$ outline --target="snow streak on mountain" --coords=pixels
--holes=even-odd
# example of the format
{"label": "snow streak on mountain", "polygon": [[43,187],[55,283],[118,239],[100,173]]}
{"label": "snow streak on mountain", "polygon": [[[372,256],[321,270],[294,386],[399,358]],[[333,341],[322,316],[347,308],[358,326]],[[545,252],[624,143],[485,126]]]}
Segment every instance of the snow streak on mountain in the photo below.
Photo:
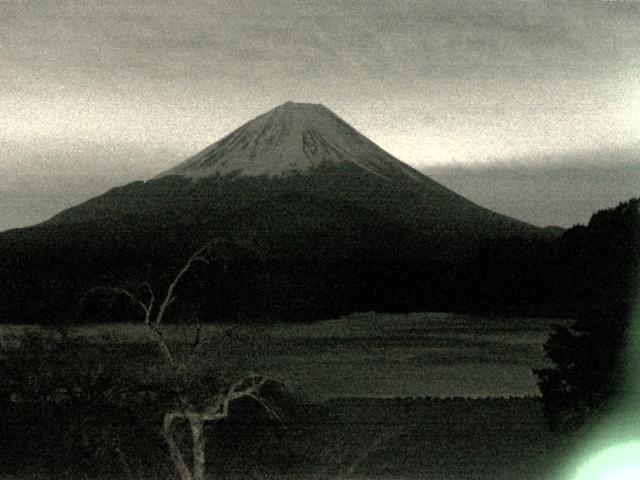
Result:
{"label": "snow streak on mountain", "polygon": [[419,180],[423,175],[395,158],[365,137],[323,105],[287,102],[252,120],[204,150],[160,176],[171,175],[199,178],[215,175],[236,174],[250,176],[266,175],[270,177],[296,173],[308,172],[322,165],[349,163],[385,179],[402,174]]}

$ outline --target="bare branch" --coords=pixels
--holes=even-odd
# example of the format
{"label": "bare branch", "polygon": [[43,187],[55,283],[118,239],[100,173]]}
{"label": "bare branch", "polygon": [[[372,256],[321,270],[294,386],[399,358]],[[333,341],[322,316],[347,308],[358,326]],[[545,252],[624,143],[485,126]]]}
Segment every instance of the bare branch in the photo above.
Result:
{"label": "bare branch", "polygon": [[[250,398],[258,402],[265,410],[269,416],[276,419],[280,419],[280,415],[268,405],[260,395],[260,389],[268,382],[272,382],[278,384],[285,385],[274,379],[269,377],[252,374],[234,383],[230,388],[225,398],[223,410],[228,416],[229,403],[244,397]],[[250,382],[248,386],[241,390],[237,390],[248,382]],[[256,379],[261,379],[257,382],[256,384]]]}
{"label": "bare branch", "polygon": [[144,322],[147,326],[150,323],[151,313],[154,307],[155,301],[155,294],[153,290],[148,282],[143,282],[140,286],[146,288],[149,294],[149,300],[147,309],[145,311],[145,318]]}
{"label": "bare branch", "polygon": [[254,394],[250,393],[246,395],[248,396],[248,397],[253,399],[259,403],[265,410],[266,411],[268,416],[274,419],[279,420],[281,419],[280,415],[272,408],[270,407],[266,401],[262,398]]}
{"label": "bare branch", "polygon": [[226,398],[224,394],[219,394],[214,397],[212,405],[206,408],[204,412],[205,420],[210,421],[216,421],[227,417],[228,413],[228,410],[225,411],[226,405]]}
{"label": "bare branch", "polygon": [[164,337],[164,333],[160,327],[154,324],[147,324],[151,330],[155,335],[156,339],[162,354],[169,364],[173,364],[174,360],[170,350]]}
{"label": "bare branch", "polygon": [[[182,480],[203,480],[205,471],[205,445],[203,433],[204,423],[208,421],[217,421],[229,417],[229,403],[244,397],[249,398],[259,403],[271,418],[280,419],[279,414],[264,401],[259,395],[259,389],[269,381],[278,382],[270,378],[252,374],[233,383],[225,393],[220,393],[213,398],[213,403],[203,411],[172,412],[165,414],[162,433],[169,448],[173,462]],[[172,425],[174,420],[180,418],[187,418],[191,428],[193,444],[192,450],[193,456],[193,469],[188,467],[174,437]]]}
{"label": "bare branch", "polygon": [[209,241],[205,246],[198,250],[192,255],[174,278],[168,288],[164,299],[159,308],[158,312],[154,321],[156,325],[159,325],[162,321],[165,312],[169,305],[174,302],[176,298],[173,293],[177,285],[181,279],[196,262],[210,263],[211,259],[209,252],[211,244]]}

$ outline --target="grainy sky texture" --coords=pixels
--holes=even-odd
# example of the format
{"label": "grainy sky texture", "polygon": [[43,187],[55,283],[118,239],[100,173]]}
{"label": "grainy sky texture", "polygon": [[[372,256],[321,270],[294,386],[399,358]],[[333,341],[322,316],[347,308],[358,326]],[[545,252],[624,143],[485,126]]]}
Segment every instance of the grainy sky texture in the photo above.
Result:
{"label": "grainy sky texture", "polygon": [[[153,176],[204,147],[251,118],[287,100],[324,104],[395,156],[419,168],[495,166],[544,164],[548,171],[556,163],[569,161],[578,168],[585,157],[590,164],[620,162],[631,168],[640,161],[640,2],[630,1],[353,1],[104,1],[0,0],[0,229],[37,222],[59,210],[126,181]],[[570,224],[585,220],[583,211],[536,219],[538,223]],[[497,210],[508,213],[512,197],[503,199]],[[615,192],[616,186],[603,180],[602,188]],[[525,212],[519,218],[535,221]]]}

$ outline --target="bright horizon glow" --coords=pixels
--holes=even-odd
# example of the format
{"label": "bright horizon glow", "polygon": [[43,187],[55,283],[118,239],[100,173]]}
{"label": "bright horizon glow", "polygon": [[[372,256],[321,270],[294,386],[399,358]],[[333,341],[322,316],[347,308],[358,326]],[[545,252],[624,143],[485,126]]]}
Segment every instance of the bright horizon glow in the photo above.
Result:
{"label": "bright horizon glow", "polygon": [[[436,165],[487,165],[521,158],[535,163],[538,157],[561,156],[571,152],[635,146],[640,142],[640,81],[633,82],[625,76],[596,78],[599,98],[594,98],[593,87],[577,81],[585,72],[578,72],[568,78],[528,79],[524,78],[494,82],[472,74],[461,80],[447,82],[436,95],[430,94],[409,99],[398,93],[383,101],[373,99],[364,105],[353,99],[338,98],[332,92],[314,93],[310,101],[324,104],[370,139],[401,160],[417,168]],[[71,152],[80,144],[89,140],[102,145],[129,145],[139,149],[160,149],[180,152],[185,158],[213,143],[251,119],[292,98],[306,101],[302,92],[282,95],[277,98],[261,98],[256,91],[251,100],[238,105],[235,100],[221,102],[216,91],[198,87],[188,98],[169,85],[146,85],[140,82],[139,90],[151,89],[154,94],[131,96],[100,88],[94,91],[55,91],[55,86],[44,86],[44,92],[20,93],[7,97],[0,112],[0,133],[6,162],[27,161],[22,153],[25,145],[39,146],[45,154],[51,143]],[[540,103],[551,81],[557,98],[551,104]],[[170,167],[173,159],[158,160],[160,170]],[[469,94],[457,99],[453,95],[461,89]],[[90,157],[84,167],[89,171],[93,168]],[[23,170],[33,168],[34,164],[22,163]]]}
{"label": "bright horizon glow", "polygon": [[[230,2],[193,0],[187,10],[180,5],[152,0],[101,2],[50,1],[46,2],[0,2],[0,21],[3,31],[0,125],[0,143],[5,143],[3,162],[20,162],[24,170],[36,169],[36,160],[23,158],[20,147],[29,144],[45,148],[54,140],[71,152],[79,142],[90,140],[100,144],[177,151],[186,159],[252,118],[288,100],[324,104],[399,159],[417,167],[446,164],[467,165],[626,146],[640,142],[640,9],[628,2],[514,2],[507,0],[480,3],[461,0],[418,2],[329,1],[318,4],[288,0]],[[159,171],[171,167],[173,159],[166,159]]]}

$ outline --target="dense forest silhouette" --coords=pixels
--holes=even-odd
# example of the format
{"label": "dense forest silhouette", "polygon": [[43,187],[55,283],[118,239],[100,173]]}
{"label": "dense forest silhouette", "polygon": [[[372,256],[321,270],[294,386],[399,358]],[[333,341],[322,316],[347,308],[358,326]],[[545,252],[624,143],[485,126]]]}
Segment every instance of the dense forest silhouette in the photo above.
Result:
{"label": "dense forest silhouette", "polygon": [[554,366],[537,371],[546,416],[550,427],[563,432],[575,431],[587,423],[598,419],[610,412],[616,402],[626,399],[634,379],[627,378],[629,373],[627,353],[629,348],[630,330],[638,302],[640,250],[640,213],[638,200],[630,200],[614,209],[597,212],[586,227],[577,227],[567,232],[559,248],[565,253],[570,247],[576,256],[567,258],[568,263],[563,265],[566,272],[572,271],[581,273],[570,285],[572,308],[577,320],[570,328],[557,326],[545,345],[545,350]]}
{"label": "dense forest silhouette", "polygon": [[[638,198],[613,208],[595,213],[587,225],[578,225],[551,239],[513,237],[482,242],[473,254],[452,259],[410,258],[403,249],[389,249],[384,252],[362,251],[359,255],[347,251],[343,258],[290,257],[267,254],[259,243],[228,241],[224,250],[219,252],[224,261],[196,267],[179,287],[178,298],[167,321],[179,321],[197,316],[201,321],[308,321],[332,317],[356,311],[402,312],[423,310],[509,313],[516,315],[579,317],[599,309],[628,309],[634,297],[633,283],[638,271]],[[67,229],[67,238],[53,237],[48,242],[4,239],[1,246],[5,273],[0,281],[4,296],[0,309],[1,321],[8,323],[106,322],[139,321],[142,314],[127,298],[114,298],[91,292],[96,286],[123,287],[134,290],[144,282],[163,288],[192,252],[190,248],[200,247],[208,239],[203,234],[188,241],[169,232],[152,231],[148,235],[162,240],[145,244],[145,238],[128,238],[124,229],[120,244],[104,244],[97,235],[93,244],[84,233]],[[375,233],[395,238],[399,235],[390,226]]]}

